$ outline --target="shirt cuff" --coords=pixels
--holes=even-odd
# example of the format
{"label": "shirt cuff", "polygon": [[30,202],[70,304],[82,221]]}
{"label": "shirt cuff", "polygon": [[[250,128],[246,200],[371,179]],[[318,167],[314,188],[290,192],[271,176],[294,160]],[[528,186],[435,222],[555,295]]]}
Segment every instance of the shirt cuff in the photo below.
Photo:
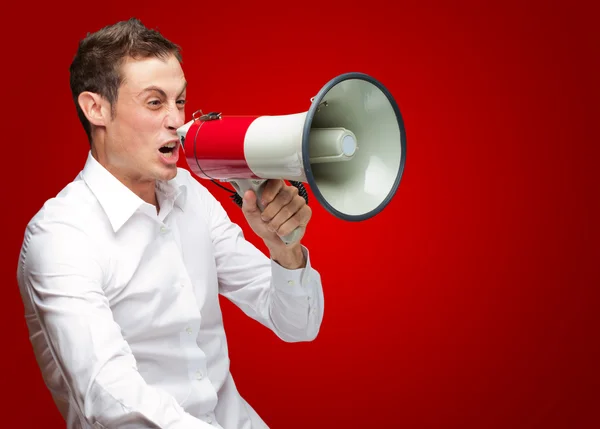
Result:
{"label": "shirt cuff", "polygon": [[306,296],[309,292],[308,287],[311,282],[312,270],[309,251],[306,247],[301,246],[302,251],[306,261],[306,265],[304,268],[292,269],[288,269],[280,265],[271,258],[272,281],[275,288],[278,290],[291,295],[298,296]]}

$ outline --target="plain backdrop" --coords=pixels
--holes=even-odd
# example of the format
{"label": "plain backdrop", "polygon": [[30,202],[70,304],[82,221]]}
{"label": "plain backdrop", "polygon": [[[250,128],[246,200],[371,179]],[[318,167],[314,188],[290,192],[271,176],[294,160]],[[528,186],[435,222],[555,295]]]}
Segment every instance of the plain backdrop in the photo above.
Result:
{"label": "plain backdrop", "polygon": [[[2,202],[2,344],[2,427],[57,428],[65,427],[40,376],[30,346],[16,281],[17,258],[26,224],[39,208],[80,172],[89,148],[71,100],[68,69],[81,37],[104,26],[134,16],[181,46],[188,87],[187,120],[196,109],[232,115],[270,115],[303,112],[324,84],[341,73],[357,71],[369,74],[387,86],[400,107],[407,131],[406,169],[397,194],[380,216],[355,224],[334,218],[309,195],[313,214],[304,242],[324,283],[325,315],[319,337],[311,343],[285,344],[224,299],[222,305],[231,354],[231,369],[240,391],[273,429],[330,428],[586,429],[600,426],[598,288],[600,284],[598,145],[599,53],[598,10],[579,2],[539,1],[336,1],[140,2],[18,2],[3,10],[2,24]],[[203,182],[257,246],[262,247],[227,194],[210,182]]]}

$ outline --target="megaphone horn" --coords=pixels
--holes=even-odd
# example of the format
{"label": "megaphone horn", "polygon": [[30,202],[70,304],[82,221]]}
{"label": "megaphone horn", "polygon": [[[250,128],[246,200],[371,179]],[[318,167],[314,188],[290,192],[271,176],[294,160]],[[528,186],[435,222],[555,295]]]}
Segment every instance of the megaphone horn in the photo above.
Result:
{"label": "megaphone horn", "polygon": [[[342,74],[332,79],[313,97],[308,111],[293,114],[268,116],[225,116],[216,112],[204,113],[197,111],[190,121],[177,130],[189,169],[201,178],[230,183],[240,197],[249,189],[256,191],[258,203],[267,179],[282,179],[295,182],[308,183],[318,202],[330,213],[345,221],[363,221],[376,215],[389,203],[397,191],[403,174],[406,156],[406,140],[404,124],[399,108],[391,94],[379,81],[364,73],[353,72]],[[302,232],[300,228],[281,238],[287,244],[297,241]]]}

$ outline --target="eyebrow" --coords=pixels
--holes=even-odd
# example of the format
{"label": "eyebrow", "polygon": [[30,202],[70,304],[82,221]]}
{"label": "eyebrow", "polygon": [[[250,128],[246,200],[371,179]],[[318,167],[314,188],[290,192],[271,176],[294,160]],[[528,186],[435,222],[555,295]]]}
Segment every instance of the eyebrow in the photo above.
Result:
{"label": "eyebrow", "polygon": [[[142,95],[147,92],[155,91],[159,93],[166,99],[167,95],[164,90],[159,87],[153,85],[148,87],[147,87],[142,90],[139,95]],[[187,80],[184,84],[182,89],[178,95],[178,98],[184,92],[187,86]]]}

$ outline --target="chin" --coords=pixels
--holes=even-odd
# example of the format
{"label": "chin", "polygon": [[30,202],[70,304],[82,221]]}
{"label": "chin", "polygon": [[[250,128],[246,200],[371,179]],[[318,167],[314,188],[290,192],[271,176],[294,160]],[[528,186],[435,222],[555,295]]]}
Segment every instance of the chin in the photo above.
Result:
{"label": "chin", "polygon": [[167,181],[171,180],[177,176],[177,167],[174,165],[172,168],[164,169],[157,175],[157,179],[163,181]]}

